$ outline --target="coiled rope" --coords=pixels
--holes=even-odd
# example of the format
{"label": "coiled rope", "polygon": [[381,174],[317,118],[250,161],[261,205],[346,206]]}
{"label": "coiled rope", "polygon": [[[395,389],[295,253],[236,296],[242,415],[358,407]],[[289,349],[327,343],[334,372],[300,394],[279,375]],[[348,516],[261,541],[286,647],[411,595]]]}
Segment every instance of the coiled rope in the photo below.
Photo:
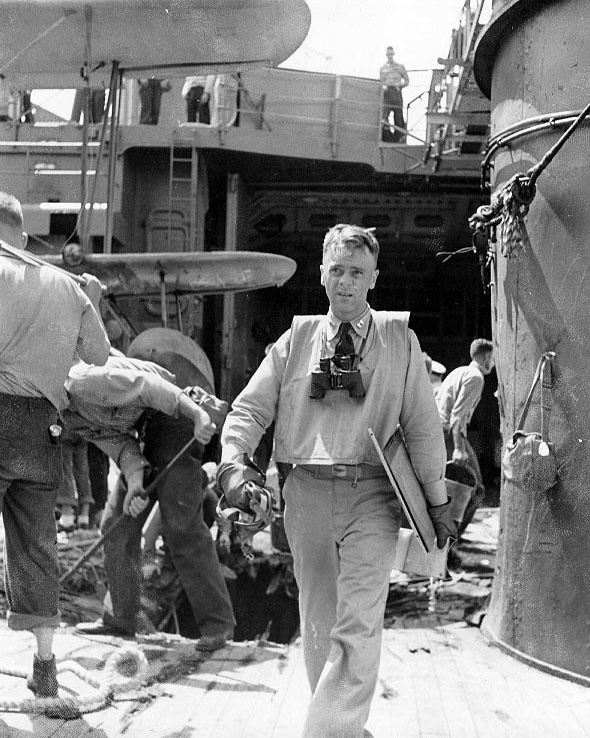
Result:
{"label": "coiled rope", "polygon": [[[0,710],[37,714],[43,714],[49,717],[70,720],[80,718],[82,714],[94,711],[108,706],[114,694],[138,687],[144,679],[148,669],[148,662],[142,651],[135,646],[127,645],[116,650],[108,658],[101,676],[97,678],[74,661],[66,661],[57,665],[57,674],[72,672],[81,680],[93,687],[96,691],[87,695],[75,697],[27,698],[19,700],[0,700]],[[29,674],[21,670],[1,668],[0,673],[13,677],[27,678]],[[133,663],[135,670],[131,676],[126,676],[120,669],[123,664],[127,670]]]}

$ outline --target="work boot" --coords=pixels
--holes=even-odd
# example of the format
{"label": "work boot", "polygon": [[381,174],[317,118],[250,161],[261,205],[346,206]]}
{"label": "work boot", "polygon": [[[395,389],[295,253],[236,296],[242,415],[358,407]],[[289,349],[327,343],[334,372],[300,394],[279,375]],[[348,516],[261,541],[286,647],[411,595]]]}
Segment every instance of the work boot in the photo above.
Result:
{"label": "work boot", "polygon": [[58,697],[58,688],[56,664],[55,656],[48,660],[44,660],[35,655],[33,665],[33,671],[32,676],[27,679],[27,687],[39,698]]}
{"label": "work boot", "polygon": [[195,650],[202,652],[212,652],[221,649],[226,645],[227,639],[226,634],[220,634],[218,635],[204,635],[197,639],[195,643]]}
{"label": "work boot", "polygon": [[113,636],[127,638],[133,638],[135,635],[135,631],[127,630],[110,622],[101,619],[91,622],[80,622],[75,625],[75,631],[81,634],[89,636]]}

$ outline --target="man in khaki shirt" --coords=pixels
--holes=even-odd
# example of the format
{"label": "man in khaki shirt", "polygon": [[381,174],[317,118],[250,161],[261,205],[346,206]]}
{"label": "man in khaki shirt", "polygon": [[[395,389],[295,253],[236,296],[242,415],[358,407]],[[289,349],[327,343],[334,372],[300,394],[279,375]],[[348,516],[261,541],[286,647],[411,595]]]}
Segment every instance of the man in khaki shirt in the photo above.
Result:
{"label": "man in khaki shirt", "polygon": [[37,650],[28,686],[38,697],[56,697],[58,692],[55,658],[52,652],[54,630],[60,624],[55,509],[57,488],[61,474],[61,425],[59,413],[65,403],[64,381],[76,357],[97,364],[105,364],[110,345],[96,306],[100,295],[100,283],[88,274],[84,290],[67,274],[56,268],[40,265],[24,253],[27,242],[20,202],[11,195],[0,192],[0,505],[5,535],[5,581],[8,604],[8,627],[14,630],[31,630],[36,637]]}

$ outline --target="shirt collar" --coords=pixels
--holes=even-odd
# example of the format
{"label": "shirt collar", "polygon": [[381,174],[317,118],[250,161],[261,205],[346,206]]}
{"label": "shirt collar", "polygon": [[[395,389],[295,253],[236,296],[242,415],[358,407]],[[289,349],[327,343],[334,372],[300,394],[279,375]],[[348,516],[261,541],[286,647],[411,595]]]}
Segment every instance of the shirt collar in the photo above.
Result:
{"label": "shirt collar", "polygon": [[469,365],[469,367],[477,370],[483,376],[484,376],[478,363],[474,360],[472,360]]}
{"label": "shirt collar", "polygon": [[[370,322],[370,306],[367,304],[365,309],[361,316],[351,323],[355,333],[364,338],[366,338]],[[328,341],[332,341],[338,332],[341,322],[332,312],[330,308],[327,315],[327,332],[326,336]]]}

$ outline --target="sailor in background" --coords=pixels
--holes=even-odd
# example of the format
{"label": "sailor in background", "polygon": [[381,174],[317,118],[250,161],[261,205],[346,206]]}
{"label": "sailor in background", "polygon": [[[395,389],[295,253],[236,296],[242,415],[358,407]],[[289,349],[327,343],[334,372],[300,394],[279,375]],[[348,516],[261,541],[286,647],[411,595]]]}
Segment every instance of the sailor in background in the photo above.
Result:
{"label": "sailor in background", "polygon": [[172,86],[168,79],[150,78],[138,80],[139,88],[139,94],[141,102],[140,117],[139,123],[147,125],[157,125],[159,120],[162,94],[171,90]]}
{"label": "sailor in background", "polygon": [[[101,620],[76,625],[77,630],[88,635],[121,635],[131,637],[150,628],[140,607],[142,529],[152,507],[158,500],[162,523],[162,532],[201,634],[194,647],[200,651],[213,651],[224,646],[235,626],[232,604],[220,568],[211,534],[203,519],[203,487],[200,461],[203,448],[216,432],[216,427],[205,410],[174,382],[181,379],[155,363],[121,356],[111,356],[104,367],[94,367],[81,362],[72,368],[66,384],[69,406],[64,414],[66,428],[98,446],[114,460],[125,478],[110,492],[101,527],[103,534],[124,515],[124,522],[118,535],[105,539],[105,565],[112,609],[105,607]],[[151,471],[155,477],[193,436],[196,441],[169,470],[150,497],[143,492]],[[139,447],[135,431],[142,426],[143,452]],[[209,400],[220,407],[228,408],[211,394]],[[207,391],[200,387],[189,388],[202,397]]]}
{"label": "sailor in background", "polygon": [[433,391],[436,399],[442,382],[442,378],[446,372],[446,367],[439,362],[432,359],[428,353],[424,351],[423,354],[427,371],[429,375]]}
{"label": "sailor in background", "polygon": [[181,93],[182,97],[186,100],[187,122],[199,122],[205,124],[210,124],[210,99],[216,79],[216,75],[199,75],[186,77]]}
{"label": "sailor in background", "polygon": [[493,343],[487,339],[477,338],[470,345],[471,362],[467,365],[458,367],[451,371],[443,381],[436,397],[440,419],[444,432],[448,459],[458,465],[468,467],[476,481],[471,499],[467,506],[458,531],[459,537],[463,533],[485,496],[485,488],[477,455],[467,437],[467,427],[480,400],[484,387],[484,377],[490,374],[494,366]]}
{"label": "sailor in background", "polygon": [[[387,61],[380,69],[380,79],[383,89],[383,113],[382,120],[384,121],[383,140],[387,141],[405,143],[405,136],[402,129],[406,128],[403,111],[403,102],[402,89],[409,84],[409,77],[404,66],[394,60],[394,50],[392,46],[388,46],[386,50]],[[388,124],[392,111],[394,119],[395,128],[391,131]]]}

